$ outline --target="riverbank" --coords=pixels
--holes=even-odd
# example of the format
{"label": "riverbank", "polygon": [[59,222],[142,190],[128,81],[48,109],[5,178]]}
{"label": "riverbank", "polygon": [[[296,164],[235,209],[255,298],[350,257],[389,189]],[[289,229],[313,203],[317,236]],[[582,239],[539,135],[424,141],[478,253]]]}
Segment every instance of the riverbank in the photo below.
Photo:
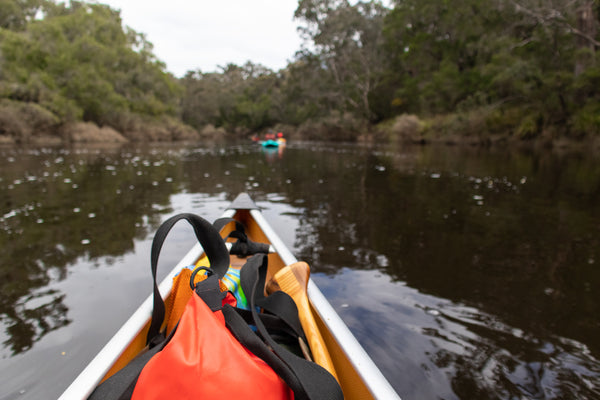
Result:
{"label": "riverbank", "polygon": [[591,133],[587,134],[570,135],[567,128],[550,126],[539,130],[539,132],[524,134],[521,122],[513,123],[505,120],[492,122],[485,116],[472,114],[457,114],[441,115],[429,118],[419,118],[418,116],[405,114],[384,122],[376,126],[371,134],[364,136],[365,140],[373,140],[411,143],[416,144],[438,144],[480,146],[486,147],[495,146],[511,146],[535,148],[573,148],[600,151],[600,135]]}
{"label": "riverbank", "polygon": [[201,139],[202,135],[194,129],[174,120],[155,124],[145,124],[135,129],[120,132],[109,126],[101,127],[93,123],[85,122],[75,122],[54,126],[48,129],[34,130],[30,127],[19,132],[7,132],[0,124],[0,145],[33,145],[56,146],[80,143],[116,143],[139,142],[164,142],[187,141],[196,141]]}
{"label": "riverbank", "polygon": [[[387,142],[425,145],[430,144],[460,145],[488,147],[493,146],[510,146],[534,148],[570,148],[600,152],[600,134],[569,135],[565,127],[547,127],[536,133],[523,133],[523,122],[515,123],[500,119],[492,120],[489,115],[478,113],[457,114],[422,117],[404,114],[373,126],[348,114],[341,114],[317,121],[308,120],[299,126],[280,124],[268,129],[272,131],[283,132],[287,138],[294,141],[365,142]],[[21,103],[18,108],[0,107],[0,145],[62,146],[72,144],[115,144],[131,142],[195,142],[203,140],[250,138],[252,132],[235,130],[231,132],[209,125],[197,130],[173,117],[165,117],[154,119],[130,118],[122,124],[124,128],[118,129],[108,126],[99,126],[91,122],[76,122],[60,123],[54,115],[32,103]]]}
{"label": "riverbank", "polygon": [[152,117],[124,112],[114,119],[115,123],[111,125],[107,124],[100,126],[95,123],[78,120],[68,121],[36,103],[0,99],[0,145],[65,145],[71,143],[106,143],[190,141],[200,140],[205,135],[214,134],[213,131],[199,132],[175,117],[169,116]]}

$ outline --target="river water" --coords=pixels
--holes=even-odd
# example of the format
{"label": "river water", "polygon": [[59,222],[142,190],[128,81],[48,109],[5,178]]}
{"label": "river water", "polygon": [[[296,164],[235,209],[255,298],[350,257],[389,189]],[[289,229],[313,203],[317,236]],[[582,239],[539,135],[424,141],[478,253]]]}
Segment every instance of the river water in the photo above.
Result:
{"label": "river water", "polygon": [[[213,221],[239,192],[248,191],[296,257],[311,264],[313,279],[391,383],[404,399],[600,399],[600,196],[600,159],[588,154],[452,147],[418,147],[291,143],[284,149],[266,151],[252,144],[86,148],[0,148],[0,399],[52,399],[58,396],[151,291],[149,260],[152,235],[160,222],[179,212],[193,212]],[[164,274],[195,242],[191,230],[183,223],[172,231],[161,256],[160,267]]]}

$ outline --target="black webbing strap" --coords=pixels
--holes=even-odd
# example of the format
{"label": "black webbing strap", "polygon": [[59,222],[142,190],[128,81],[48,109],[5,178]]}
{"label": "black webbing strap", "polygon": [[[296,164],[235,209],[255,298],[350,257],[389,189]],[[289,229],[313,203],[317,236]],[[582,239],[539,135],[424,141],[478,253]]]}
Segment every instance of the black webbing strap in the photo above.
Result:
{"label": "black webbing strap", "polygon": [[210,275],[204,280],[197,283],[195,287],[194,291],[206,304],[213,312],[221,310],[223,300],[226,296],[226,292],[222,292],[220,288],[219,281],[216,275]]}
{"label": "black webbing strap", "polygon": [[[296,336],[306,339],[304,332],[299,319],[297,306],[291,297],[286,293],[282,291],[276,291],[265,298],[262,291],[255,296],[256,305],[261,308],[279,318],[287,324],[295,332]],[[270,314],[259,314],[264,323],[263,315],[269,315]]]}
{"label": "black webbing strap", "polygon": [[[278,315],[274,315],[267,313],[260,313],[259,316],[269,332],[282,332],[296,339],[300,336],[306,343],[306,339],[303,330],[299,332],[297,327],[291,325]],[[234,310],[250,325],[254,325],[252,311],[235,307]]]}
{"label": "black webbing strap", "polygon": [[174,216],[165,221],[159,228],[154,237],[151,250],[151,267],[153,282],[153,308],[151,325],[148,332],[147,341],[147,345],[153,338],[158,335],[165,316],[165,306],[159,290],[156,277],[159,254],[167,235],[173,226],[179,221],[183,219],[189,222],[192,226],[196,236],[209,260],[211,268],[219,279],[224,276],[229,266],[229,257],[227,249],[218,231],[206,220],[196,215],[188,213],[182,213]]}
{"label": "black webbing strap", "polygon": [[229,223],[234,222],[236,227],[226,238],[230,237],[238,239],[231,247],[230,254],[237,255],[241,257],[245,257],[261,253],[265,254],[269,254],[269,244],[251,241],[246,234],[244,226],[238,221],[234,219],[225,217],[217,219],[212,225],[220,232],[223,227]]}
{"label": "black webbing strap", "polygon": [[155,346],[155,347],[139,355],[128,363],[128,364],[116,373],[96,387],[94,391],[90,395],[86,400],[104,400],[108,399],[120,400],[131,399],[135,386],[143,368],[155,354],[162,350],[162,346]]}
{"label": "black webbing strap", "polygon": [[[250,309],[253,315],[254,323],[260,335],[277,356],[295,376],[288,382],[285,376],[280,375],[294,391],[295,398],[299,400],[343,400],[343,393],[337,381],[327,370],[315,363],[304,359],[297,356],[275,342],[271,337],[259,316],[256,310],[256,297],[262,297],[265,283],[268,258],[264,255],[256,255],[249,259],[241,270],[241,285],[244,292],[249,297]],[[269,360],[262,358],[268,364]],[[269,364],[278,373],[274,366]],[[263,357],[255,353],[259,357]]]}

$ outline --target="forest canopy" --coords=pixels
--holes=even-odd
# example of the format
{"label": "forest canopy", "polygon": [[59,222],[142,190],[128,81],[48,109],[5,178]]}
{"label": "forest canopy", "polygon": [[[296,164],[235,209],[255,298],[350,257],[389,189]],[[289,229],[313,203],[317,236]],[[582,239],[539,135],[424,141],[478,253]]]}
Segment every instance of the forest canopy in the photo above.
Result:
{"label": "forest canopy", "polygon": [[287,67],[277,72],[249,61],[243,65],[229,64],[214,72],[191,71],[177,80],[156,57],[144,35],[124,26],[119,12],[105,5],[72,0],[68,5],[49,0],[0,0],[0,138],[26,143],[37,136],[57,137],[64,141],[93,139],[82,127],[98,126],[105,137],[135,140],[199,139],[199,133],[243,136],[281,128],[307,139],[354,140],[368,132],[382,137],[415,140],[444,137],[485,142],[501,136],[520,140],[568,138],[577,140],[600,137],[600,26],[599,0],[495,0],[484,2],[473,0],[395,0],[389,9],[379,1],[299,0],[295,15],[304,44]]}

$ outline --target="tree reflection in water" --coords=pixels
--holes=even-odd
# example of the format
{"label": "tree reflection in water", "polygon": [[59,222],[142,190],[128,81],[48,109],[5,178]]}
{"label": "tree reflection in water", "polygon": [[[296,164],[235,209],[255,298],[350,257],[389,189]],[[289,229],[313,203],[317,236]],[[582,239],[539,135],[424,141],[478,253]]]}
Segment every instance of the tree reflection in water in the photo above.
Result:
{"label": "tree reflection in water", "polygon": [[[146,154],[142,157],[136,153],[115,148],[99,150],[57,150],[19,149],[3,155],[2,174],[0,184],[0,249],[0,317],[7,336],[3,345],[10,349],[13,355],[27,350],[46,334],[70,323],[66,307],[63,303],[65,295],[52,290],[44,290],[53,276],[60,280],[68,275],[67,267],[81,257],[92,259],[101,256],[118,256],[133,250],[133,239],[147,236],[148,230],[160,221],[157,205],[169,208],[169,196],[173,190],[173,184],[164,184],[167,178],[179,175],[179,163],[168,164],[169,154]],[[142,223],[142,218],[149,218],[150,226]]]}

